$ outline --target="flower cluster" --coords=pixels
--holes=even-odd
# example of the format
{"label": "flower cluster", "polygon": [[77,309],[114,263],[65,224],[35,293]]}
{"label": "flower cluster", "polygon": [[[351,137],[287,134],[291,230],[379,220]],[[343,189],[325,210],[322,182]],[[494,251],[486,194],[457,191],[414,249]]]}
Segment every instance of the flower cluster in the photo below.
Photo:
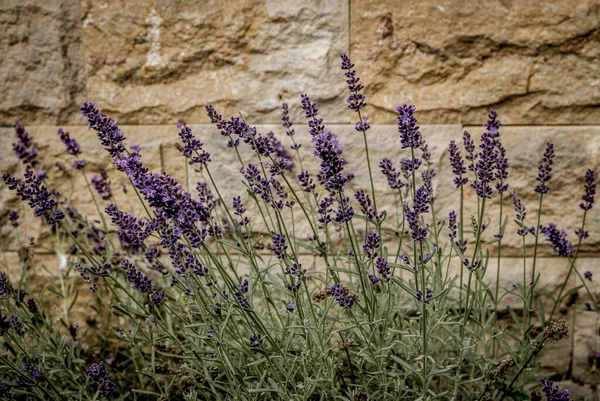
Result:
{"label": "flower cluster", "polygon": [[562,257],[566,257],[571,255],[573,251],[573,244],[566,239],[567,233],[564,229],[560,231],[554,223],[549,223],[549,226],[540,226],[540,231],[545,235],[546,239],[550,244],[555,254]]}
{"label": "flower cluster", "polygon": [[112,396],[116,388],[116,384],[110,380],[110,376],[108,372],[104,366],[100,363],[94,363],[88,368],[87,373],[90,378],[95,386],[101,397],[105,397],[107,398]]}
{"label": "flower cluster", "polygon": [[18,139],[16,143],[13,144],[13,148],[15,155],[27,165],[33,167],[34,167],[38,164],[37,157],[37,149],[33,145],[33,139],[23,126],[19,120],[15,124],[16,134]]}
{"label": "flower cluster", "polygon": [[203,148],[203,144],[194,136],[190,127],[184,126],[181,122],[176,125],[180,129],[179,134],[182,144],[177,143],[175,146],[188,160],[190,165],[195,167],[197,171],[201,171],[204,166],[205,168],[211,160],[210,154]]}
{"label": "flower cluster", "polygon": [[45,216],[49,224],[53,225],[64,218],[64,214],[60,209],[56,209],[57,204],[48,188],[43,185],[42,178],[28,167],[25,172],[25,181],[18,180],[8,173],[3,173],[3,180],[10,190],[16,190],[16,194],[24,201],[28,202],[29,206],[33,209],[36,216]]}
{"label": "flower cluster", "polygon": [[[66,147],[66,154],[73,156],[77,158],[81,153],[80,145],[75,139],[70,137],[69,133],[64,131],[61,127],[57,133],[61,141]],[[86,164],[85,160],[78,159],[73,163],[72,167],[77,170],[82,169]]]}
{"label": "flower cluster", "polygon": [[92,178],[91,183],[92,186],[96,191],[99,197],[103,200],[109,200],[112,196],[112,191],[110,186],[110,182],[108,178],[108,174],[104,168],[99,168],[99,176],[97,175]]}
{"label": "flower cluster", "polygon": [[544,153],[542,161],[538,168],[538,174],[536,180],[539,182],[534,191],[540,194],[547,194],[549,189],[547,183],[552,177],[550,173],[552,172],[552,166],[554,162],[554,145],[551,143],[547,143],[546,149]]}
{"label": "flower cluster", "polygon": [[356,76],[356,71],[350,59],[346,54],[342,54],[341,57],[342,61],[341,68],[347,72],[345,72],[346,82],[351,95],[347,98],[348,108],[356,112],[365,107],[366,105],[366,97],[361,92],[364,87],[360,82],[359,84],[360,78]]}
{"label": "flower cluster", "polygon": [[571,393],[566,389],[560,390],[558,386],[555,386],[553,382],[547,379],[541,379],[542,387],[542,391],[545,395],[547,401],[569,401]]}
{"label": "flower cluster", "polygon": [[139,270],[127,259],[122,259],[121,266],[125,272],[126,278],[131,284],[131,287],[137,289],[141,292],[148,295],[151,302],[156,305],[159,305],[164,296],[164,291],[158,291],[148,276],[143,273]]}
{"label": "flower cluster", "polygon": [[455,174],[454,182],[457,188],[459,188],[464,185],[468,182],[468,178],[462,176],[467,173],[460,151],[454,140],[452,140],[449,145],[450,163],[452,168],[453,174]]}
{"label": "flower cluster", "polygon": [[595,175],[593,170],[589,169],[586,172],[584,190],[584,194],[582,197],[582,202],[579,206],[585,211],[590,210],[593,206],[594,200],[594,196],[596,193]]}
{"label": "flower cluster", "polygon": [[338,283],[335,283],[331,288],[332,293],[341,308],[346,309],[351,308],[354,304],[354,300],[350,294],[349,296],[349,290]]}
{"label": "flower cluster", "polygon": [[95,103],[85,103],[80,109],[83,116],[87,118],[89,128],[95,130],[101,143],[107,150],[111,156],[116,157],[125,152],[123,142],[125,139],[123,132],[119,129],[116,122],[100,112],[95,106]]}

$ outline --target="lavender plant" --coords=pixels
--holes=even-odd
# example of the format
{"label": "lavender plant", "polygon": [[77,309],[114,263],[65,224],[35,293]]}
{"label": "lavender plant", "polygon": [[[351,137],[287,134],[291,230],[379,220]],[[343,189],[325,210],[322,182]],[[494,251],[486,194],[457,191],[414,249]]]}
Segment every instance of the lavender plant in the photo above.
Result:
{"label": "lavender plant", "polygon": [[[585,226],[587,212],[594,206],[595,172],[587,171],[581,206],[583,215],[575,246],[555,223],[540,225],[544,197],[549,191],[555,147],[549,142],[537,175],[539,200],[535,226],[526,219],[526,207],[509,183],[509,168],[497,113],[491,110],[479,143],[465,130],[462,143],[449,142],[449,160],[460,202],[447,216],[439,216],[433,182],[436,176],[426,139],[418,126],[415,105],[397,106],[400,156],[382,159],[378,165],[399,205],[397,210],[380,210],[368,146],[371,128],[364,111],[368,105],[354,64],[343,54],[341,67],[348,86],[347,106],[357,116],[356,129],[363,136],[370,188],[352,191],[341,139],[325,125],[316,104],[304,93],[299,102],[309,128],[312,143],[298,143],[287,103],[282,106],[282,130],[292,143],[289,152],[273,133],[262,133],[239,116],[226,118],[210,105],[206,113],[223,139],[223,150],[235,153],[242,184],[233,198],[225,198],[212,165],[213,156],[188,125],[178,124],[179,150],[199,177],[194,193],[166,173],[148,169],[141,146],[130,144],[118,124],[89,102],[80,111],[112,159],[112,166],[129,181],[123,192],[140,204],[141,215],[119,203],[107,171],[102,169],[89,181],[84,149],[64,130],[57,132],[75,169],[83,178],[98,215],[83,216],[51,184],[38,162],[34,139],[17,122],[14,150],[25,166],[23,179],[7,172],[2,176],[7,189],[15,192],[53,231],[70,255],[68,267],[51,273],[50,292],[41,290],[34,270],[36,263],[34,239],[20,269],[4,260],[6,272],[0,272],[0,336],[0,398],[17,399],[295,400],[444,399],[522,400],[539,391],[549,400],[569,400],[569,393],[538,377],[538,358],[549,341],[559,341],[569,334],[565,320],[553,321],[556,310],[572,292],[582,288],[591,296],[587,309],[599,311],[589,272],[581,275],[576,264],[582,242],[590,236]],[[569,272],[557,295],[537,292],[536,261],[542,233],[556,255],[568,260]],[[502,239],[509,226],[522,238],[523,281],[510,288],[500,288]],[[74,320],[74,306],[88,310],[94,324],[82,334]],[[488,232],[493,198],[499,198],[497,233]],[[496,244],[496,278],[486,276],[492,244]],[[320,268],[312,271],[302,264],[306,253],[316,257]],[[502,301],[509,294],[521,301],[522,314]],[[310,231],[308,238],[295,234],[296,221],[303,221]],[[514,217],[502,208],[506,192],[514,202]],[[527,239],[535,246],[531,270],[527,270]],[[583,285],[567,290],[568,280],[574,271]],[[477,197],[477,209],[466,211],[465,196]],[[18,229],[18,213],[8,212],[7,223]],[[318,160],[319,170],[305,169],[309,158]],[[89,303],[77,302],[78,294],[91,294]],[[243,157],[242,147],[252,150],[252,158]]]}

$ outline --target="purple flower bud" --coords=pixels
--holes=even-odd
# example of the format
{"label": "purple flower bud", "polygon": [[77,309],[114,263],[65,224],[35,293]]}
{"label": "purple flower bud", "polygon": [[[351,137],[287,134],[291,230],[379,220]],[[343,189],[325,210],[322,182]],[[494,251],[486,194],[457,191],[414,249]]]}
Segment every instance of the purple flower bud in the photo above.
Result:
{"label": "purple flower bud", "polygon": [[584,274],[584,278],[590,281],[592,281],[592,273],[589,271],[585,271]]}
{"label": "purple flower bud", "polygon": [[544,153],[542,161],[538,168],[538,174],[536,179],[540,184],[536,185],[535,192],[542,194],[547,194],[549,189],[546,183],[552,178],[551,173],[552,169],[551,167],[554,162],[554,147],[552,143],[547,143],[546,149]]}
{"label": "purple flower bud", "polygon": [[414,116],[414,114],[416,107],[412,105],[405,105],[396,107],[398,114],[398,130],[400,134],[402,148],[410,148],[414,149],[422,147],[423,142],[421,133],[417,124],[417,120]]}
{"label": "purple flower bud", "polygon": [[33,139],[18,120],[15,124],[16,134],[18,139],[17,142],[13,143],[13,149],[17,157],[27,166],[34,167],[38,164],[37,157],[37,149],[33,145]]}
{"label": "purple flower bud", "polygon": [[461,156],[460,151],[454,140],[452,140],[449,145],[450,161],[453,173],[453,174],[457,176],[453,179],[457,189],[464,185],[468,182],[468,178],[462,176],[467,172],[465,166]]}
{"label": "purple flower bud", "polygon": [[332,293],[341,308],[346,309],[351,308],[354,304],[354,300],[349,294],[348,288],[342,287],[339,283],[335,283],[331,288]]}
{"label": "purple flower bud", "polygon": [[547,401],[570,401],[570,397],[571,393],[567,390],[559,390],[559,387],[554,385],[552,381],[545,379],[541,379],[542,387],[542,391],[545,395]]}
{"label": "purple flower bud", "polygon": [[594,171],[589,168],[586,172],[585,182],[584,189],[585,194],[581,197],[583,202],[580,205],[581,208],[586,211],[590,210],[592,208],[594,201],[594,196],[596,192],[596,188]]}
{"label": "purple flower bud", "polygon": [[360,91],[365,87],[359,83],[360,79],[356,75],[356,70],[354,70],[354,64],[351,63],[350,58],[346,54],[342,54],[341,57],[342,61],[341,68],[347,72],[345,72],[346,82],[351,95],[347,99],[348,107],[356,112],[357,112],[362,108],[366,107],[366,97]]}
{"label": "purple flower bud", "polygon": [[394,168],[390,159],[385,158],[380,162],[379,166],[383,175],[387,178],[388,184],[391,189],[399,189],[405,186],[400,177],[400,173]]}
{"label": "purple flower bud", "polygon": [[99,393],[101,397],[109,398],[114,392],[116,388],[116,384],[110,381],[110,376],[108,372],[101,363],[94,363],[88,369],[87,373]]}
{"label": "purple flower bud", "polygon": [[211,160],[210,154],[203,149],[203,145],[193,134],[191,128],[187,127],[180,123],[176,125],[180,129],[179,134],[182,144],[177,143],[175,146],[186,158],[191,166],[196,166],[195,169],[200,172],[204,166],[205,168]]}
{"label": "purple flower bud", "polygon": [[566,257],[572,254],[573,250],[573,244],[565,238],[568,236],[565,230],[559,230],[554,223],[550,223],[547,227],[540,226],[540,231],[545,234],[547,240],[550,244],[555,254],[562,257]]}

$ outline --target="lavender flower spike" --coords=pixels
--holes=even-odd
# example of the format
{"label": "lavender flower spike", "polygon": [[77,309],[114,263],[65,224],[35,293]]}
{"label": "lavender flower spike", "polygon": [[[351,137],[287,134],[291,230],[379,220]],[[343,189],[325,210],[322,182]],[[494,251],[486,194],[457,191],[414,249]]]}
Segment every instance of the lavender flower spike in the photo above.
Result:
{"label": "lavender flower spike", "polygon": [[97,389],[101,397],[110,397],[116,389],[116,384],[109,380],[109,374],[101,363],[94,363],[88,369],[87,373]]}
{"label": "lavender flower spike", "polygon": [[546,183],[552,178],[551,174],[550,174],[552,170],[551,166],[554,162],[554,145],[551,143],[547,143],[546,149],[544,153],[542,161],[538,168],[539,172],[536,179],[540,184],[536,185],[535,192],[542,194],[547,194],[549,189]]}
{"label": "lavender flower spike", "polygon": [[34,167],[37,165],[37,149],[33,145],[33,139],[25,129],[19,120],[15,124],[16,133],[18,141],[13,144],[13,149],[17,157],[21,160],[27,165]]}
{"label": "lavender flower spike", "polygon": [[454,140],[451,140],[449,146],[450,162],[453,174],[457,176],[453,179],[457,189],[464,185],[468,182],[468,178],[462,176],[467,173],[467,171],[464,165],[464,162],[461,156],[460,151]]}
{"label": "lavender flower spike", "polygon": [[565,238],[568,236],[565,230],[559,230],[554,223],[551,223],[547,226],[540,226],[540,231],[545,234],[547,240],[550,244],[555,254],[559,256],[565,257],[571,255],[573,251],[573,244]]}
{"label": "lavender flower spike", "polygon": [[[66,132],[60,127],[57,133],[61,141],[66,147],[66,154],[71,155],[77,158],[81,153],[80,145],[75,139],[71,138],[68,132]],[[78,159],[73,163],[72,167],[77,170],[82,169],[86,164],[85,160]]]}
{"label": "lavender flower spike", "polygon": [[564,389],[565,390],[559,390],[559,387],[554,385],[552,381],[545,379],[541,379],[542,387],[542,391],[545,395],[547,401],[570,401],[569,397],[571,394],[568,390]]}
{"label": "lavender flower spike", "polygon": [[410,148],[414,149],[419,148],[423,145],[423,142],[419,127],[417,125],[417,119],[413,116],[416,109],[415,105],[405,105],[396,107],[398,114],[398,130],[400,134],[402,148]]}
{"label": "lavender flower spike", "polygon": [[346,54],[342,54],[341,57],[342,61],[341,68],[346,71],[345,75],[347,79],[346,81],[348,88],[350,92],[350,96],[347,98],[348,108],[356,112],[360,111],[360,109],[366,107],[366,97],[360,91],[365,87],[359,83],[360,79],[356,75],[356,71],[354,68],[354,64],[352,64],[350,58]]}
{"label": "lavender flower spike", "polygon": [[582,202],[579,206],[585,211],[590,210],[593,206],[594,200],[594,196],[596,193],[596,188],[594,171],[590,169],[586,171],[585,183],[584,188],[585,193],[582,197]]}

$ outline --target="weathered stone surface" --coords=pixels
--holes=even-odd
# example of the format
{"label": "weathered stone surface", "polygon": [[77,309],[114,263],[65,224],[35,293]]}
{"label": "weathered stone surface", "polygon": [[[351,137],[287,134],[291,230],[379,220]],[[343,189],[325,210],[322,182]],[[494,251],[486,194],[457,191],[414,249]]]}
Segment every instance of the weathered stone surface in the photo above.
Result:
{"label": "weathered stone surface", "polygon": [[81,37],[79,1],[75,0],[40,1],[32,0],[5,0],[0,3],[0,26],[2,30],[0,37],[0,50],[3,60],[0,64],[0,86],[2,93],[0,100],[0,125],[9,125],[19,119],[31,124],[56,124],[73,123],[78,121],[78,108],[85,98],[85,78]]}
{"label": "weathered stone surface", "polygon": [[[50,186],[69,198],[71,206],[76,207],[84,216],[100,225],[98,212],[87,187],[86,181],[81,172],[70,169],[74,158],[65,154],[65,149],[57,134],[58,127],[25,127],[34,138],[40,161],[40,168],[49,175],[48,182]],[[126,136],[126,146],[137,144],[142,147],[143,160],[147,167],[156,172],[165,171],[180,182],[186,182],[186,166],[184,158],[179,154],[174,145],[178,138],[177,134],[178,130],[176,126],[121,126]],[[111,186],[119,208],[139,216],[144,216],[144,211],[135,194],[125,174],[118,171],[112,166],[110,156],[102,147],[95,134],[85,126],[64,127],[81,145],[83,159],[88,162],[85,169],[88,181],[98,174],[99,168],[106,168],[111,182]],[[15,230],[7,225],[3,226],[3,238],[2,245],[4,250],[18,250],[19,240],[26,244],[28,235],[34,235],[41,249],[48,252],[54,252],[68,245],[66,239],[56,244],[48,229],[18,197],[1,182],[0,187],[0,216],[4,216],[8,209],[20,211],[22,224]],[[22,176],[23,168],[12,152],[0,160],[0,172],[7,171],[16,176]],[[14,128],[0,128],[0,140],[7,145],[15,141]],[[56,162],[62,162],[67,168],[66,175],[57,168]],[[107,202],[98,199],[99,208],[103,211]],[[123,184],[128,189],[128,195],[123,194]]]}
{"label": "weathered stone surface", "polygon": [[344,122],[349,118],[344,102],[344,78],[339,68],[339,54],[348,50],[348,2],[343,0],[301,2],[261,0],[199,3],[195,1],[158,2],[144,1],[136,2],[114,0],[105,2],[82,1],[82,22],[89,98],[124,123],[170,123],[179,120],[195,123],[208,121],[204,109],[205,104],[212,104],[227,114],[237,115],[238,110],[250,121],[269,123],[278,122],[281,102],[299,99],[299,93],[310,93],[331,121]]}
{"label": "weathered stone surface", "polygon": [[600,72],[600,4],[595,0],[551,2],[523,1],[480,2],[417,0],[398,1],[393,0],[353,1],[351,5],[351,55],[366,86],[366,94],[373,109],[369,110],[377,123],[393,122],[394,106],[403,103],[417,104],[425,123],[480,123],[482,112],[492,107],[499,109],[508,124],[596,124],[600,122],[600,93],[598,79]]}

